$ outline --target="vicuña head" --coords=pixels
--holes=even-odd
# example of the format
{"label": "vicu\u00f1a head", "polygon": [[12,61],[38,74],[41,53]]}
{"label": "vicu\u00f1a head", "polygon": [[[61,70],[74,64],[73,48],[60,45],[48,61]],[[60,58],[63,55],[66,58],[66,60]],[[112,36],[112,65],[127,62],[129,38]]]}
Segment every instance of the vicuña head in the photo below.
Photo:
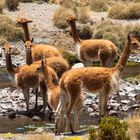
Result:
{"label": "vicu\u00f1a head", "polygon": [[[60,80],[60,87],[61,95],[60,99],[61,99],[57,108],[56,115],[55,123],[57,131],[59,134],[61,131],[63,126],[61,124],[64,113],[66,113],[66,124],[67,130],[69,130],[72,132],[74,132],[70,118],[70,114],[78,98],[80,97],[82,88],[87,91],[94,94],[94,93],[98,93],[99,95],[99,117],[108,115],[107,108],[107,103],[109,99],[109,95],[110,95],[117,92],[119,88],[119,80],[127,61],[129,56],[131,52],[131,50],[135,49],[139,50],[140,48],[140,44],[138,40],[134,37],[130,35],[128,35],[128,37],[118,62],[116,66],[112,68],[98,67],[88,67],[73,69],[65,73]],[[68,106],[65,112],[64,111],[63,106],[64,108],[65,104],[66,97],[68,95],[70,100],[69,101]]]}
{"label": "vicu\u00f1a head", "polygon": [[5,54],[12,54],[13,50],[12,52],[13,49],[13,46],[9,44],[5,44],[2,48],[4,50]]}
{"label": "vicu\u00f1a head", "polygon": [[25,35],[25,41],[31,40],[30,39],[30,35],[28,26],[29,25],[27,24],[32,22],[32,20],[29,20],[25,18],[20,18],[16,20],[15,26],[18,27],[22,27]]}
{"label": "vicu\u00f1a head", "polygon": [[18,18],[16,21],[15,25],[17,26],[15,27],[21,27],[25,25],[26,24],[33,22],[32,20],[25,18]]}
{"label": "vicu\u00f1a head", "polygon": [[101,65],[104,66],[108,66],[108,67],[112,66],[112,64],[117,55],[117,48],[111,41],[103,39],[92,39],[84,40],[80,39],[80,38],[77,32],[76,27],[76,22],[74,21],[78,20],[74,17],[71,16],[67,18],[67,21],[71,28],[72,32],[73,39],[75,44],[75,48],[76,50],[77,56],[85,65],[86,66],[92,66],[92,62],[96,61],[100,61]]}

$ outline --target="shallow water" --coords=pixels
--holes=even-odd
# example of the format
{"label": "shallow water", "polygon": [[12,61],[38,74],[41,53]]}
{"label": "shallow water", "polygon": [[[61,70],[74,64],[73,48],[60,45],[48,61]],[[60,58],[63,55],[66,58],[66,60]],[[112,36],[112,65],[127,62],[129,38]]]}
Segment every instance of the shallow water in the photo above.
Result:
{"label": "shallow water", "polygon": [[[17,117],[16,119],[12,119],[2,116],[0,118],[0,133],[9,133],[7,132],[15,133],[19,133],[19,131],[17,131],[17,128],[24,128],[26,126],[34,126],[43,127],[45,124],[50,123],[54,124],[54,120],[50,121],[46,120],[47,121],[34,121],[30,118],[22,116],[23,117]],[[80,115],[79,122],[79,123],[81,126],[86,125],[97,124],[97,119],[93,118],[86,113],[82,111]],[[23,132],[25,131],[20,131]]]}

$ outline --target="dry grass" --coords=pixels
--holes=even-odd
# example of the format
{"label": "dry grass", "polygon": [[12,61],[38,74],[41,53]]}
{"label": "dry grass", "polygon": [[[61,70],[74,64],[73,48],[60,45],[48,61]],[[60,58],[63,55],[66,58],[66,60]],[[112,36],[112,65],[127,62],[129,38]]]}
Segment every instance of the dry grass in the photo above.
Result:
{"label": "dry grass", "polygon": [[8,10],[13,11],[17,10],[17,9],[19,5],[19,0],[6,0],[6,4],[8,8]]}
{"label": "dry grass", "polygon": [[5,5],[5,0],[0,0],[0,13],[2,13],[2,11]]}
{"label": "dry grass", "polygon": [[139,41],[140,41],[140,24],[136,24],[134,25],[130,25],[126,26],[125,32],[128,34],[132,33],[136,36]]}
{"label": "dry grass", "polygon": [[36,0],[19,0],[22,2],[34,2]]}
{"label": "dry grass", "polygon": [[110,40],[119,48],[121,49],[123,46],[126,40],[126,36],[127,37],[125,32],[125,28],[120,24],[115,24],[113,23],[109,20],[104,20],[106,21],[102,21],[97,24],[94,28],[93,38],[100,39],[102,38]]}
{"label": "dry grass", "polygon": [[15,26],[14,22],[8,17],[4,15],[0,15],[0,44],[4,43],[6,41],[13,41],[21,39],[23,37],[23,33],[21,29],[16,27]]}
{"label": "dry grass", "polygon": [[24,140],[54,140],[54,134],[50,134],[44,133],[42,134],[32,134],[25,136]]}
{"label": "dry grass", "polygon": [[63,28],[63,29],[68,27],[68,23],[66,22],[66,18],[69,16],[75,16],[74,12],[70,9],[62,7],[61,7],[55,11],[54,16],[54,20],[53,18],[54,22],[54,25],[58,27],[59,28]]}
{"label": "dry grass", "polygon": [[140,2],[140,0],[133,0],[133,2]]}
{"label": "dry grass", "polygon": [[91,21],[90,16],[90,7],[89,6],[86,6],[82,7],[76,7],[75,13],[78,19],[81,23],[85,23],[89,21],[90,22]]}
{"label": "dry grass", "polygon": [[[79,38],[80,37],[82,39],[91,39],[93,34],[92,30],[93,30],[91,25],[87,24],[80,24],[82,25],[78,26],[77,30],[78,29]],[[71,35],[72,37],[72,32]]]}
{"label": "dry grass", "polygon": [[54,25],[58,27],[59,28],[67,28],[68,26],[67,21],[66,23],[66,18],[69,16],[76,16],[81,23],[84,23],[91,22],[91,20],[90,16],[91,16],[90,8],[91,7],[87,6],[87,2],[78,2],[74,0],[61,0],[61,2],[60,2],[62,6],[63,7],[58,8],[55,12],[54,17]]}
{"label": "dry grass", "polygon": [[57,137],[56,139],[55,135],[50,133],[51,134],[44,133],[42,134],[32,134],[23,136],[24,138],[24,140],[53,140],[57,139],[62,140],[88,140],[89,139],[88,135],[82,136],[60,136],[60,138]]}
{"label": "dry grass", "polygon": [[128,126],[128,135],[129,135],[131,140],[139,140],[140,138],[140,116],[138,115],[136,115],[132,117],[127,119],[126,122],[127,120]]}
{"label": "dry grass", "polygon": [[69,8],[73,9],[76,5],[76,4],[74,0],[61,0],[60,3],[63,7],[68,8]]}
{"label": "dry grass", "polygon": [[127,5],[123,3],[120,3],[111,7],[108,13],[108,17],[115,19],[139,19],[140,17],[140,3],[136,2],[138,3],[128,3]]}
{"label": "dry grass", "polygon": [[91,3],[91,10],[98,12],[103,12],[108,10],[108,3],[107,5],[108,0],[92,0]]}

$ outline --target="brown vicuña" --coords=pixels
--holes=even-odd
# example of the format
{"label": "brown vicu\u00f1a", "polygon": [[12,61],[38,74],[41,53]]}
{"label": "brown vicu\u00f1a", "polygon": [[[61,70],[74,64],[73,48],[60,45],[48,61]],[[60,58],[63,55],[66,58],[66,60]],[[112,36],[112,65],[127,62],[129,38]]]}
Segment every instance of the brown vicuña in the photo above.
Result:
{"label": "brown vicu\u00f1a", "polygon": [[31,22],[32,22],[32,21],[25,18],[20,18],[22,19],[17,19],[16,24],[16,26],[21,26],[23,28],[25,35],[25,39],[27,39],[23,42],[25,42],[25,48],[30,47],[28,46],[32,47],[32,55],[33,61],[35,61],[43,59],[44,56],[46,58],[54,56],[58,57],[62,57],[61,53],[57,50],[58,49],[52,46],[41,44],[33,44],[32,41],[34,41],[30,39],[29,31],[28,27],[28,23]]}
{"label": "brown vicu\u00f1a", "polygon": [[[5,54],[6,64],[6,69],[8,73],[11,77],[13,83],[16,87],[21,89],[24,95],[26,103],[27,111],[29,110],[29,89],[31,88],[35,88],[37,93],[37,90],[39,86],[42,94],[43,102],[43,103],[44,104],[42,112],[43,110],[44,112],[47,104],[46,100],[47,102],[46,92],[47,88],[45,84],[45,81],[44,77],[40,76],[39,77],[36,71],[38,66],[39,65],[34,64],[30,65],[25,65],[20,67],[14,68],[12,64],[11,55],[12,46],[10,44],[6,44],[3,48]],[[47,76],[52,76],[57,78],[57,76],[55,72],[52,68],[48,67],[46,67],[48,70]],[[37,105],[37,101],[35,105],[36,107]],[[50,77],[45,77],[45,78],[49,78]]]}
{"label": "brown vicu\u00f1a", "polygon": [[76,22],[75,24],[76,18],[70,16],[70,17],[67,18],[67,21],[71,27],[73,39],[75,44],[75,48],[76,50],[77,56],[79,59],[79,60],[83,61],[84,65],[87,66],[92,66],[92,62],[96,61],[100,61],[101,65],[104,66],[112,66],[112,64],[114,61],[117,55],[117,48],[111,41],[103,39],[96,39],[82,40],[80,39],[76,29]]}
{"label": "brown vicu\u00f1a", "polygon": [[68,106],[66,110],[66,122],[67,130],[70,130],[71,132],[75,132],[74,131],[72,127],[70,117],[70,113],[77,100],[80,96],[82,87],[84,90],[94,93],[98,92],[99,94],[99,115],[102,116],[107,115],[107,103],[109,99],[109,95],[114,94],[112,93],[117,92],[119,84],[119,79],[127,62],[129,56],[131,52],[131,49],[140,49],[140,44],[138,40],[134,37],[128,35],[128,40],[125,45],[122,52],[121,56],[117,64],[113,68],[97,67],[88,67],[73,69],[65,73],[62,77],[60,81],[61,95],[60,101],[56,112],[56,124],[57,132],[59,133],[61,129],[61,125],[60,124],[62,118],[61,113],[63,113],[63,107],[66,104],[65,99],[68,95],[69,97],[69,102]]}
{"label": "brown vicu\u00f1a", "polygon": [[[68,62],[62,57],[48,57],[50,58],[46,58],[46,63],[47,61],[46,65],[54,69],[57,74],[58,78],[60,78],[64,72],[65,72],[70,69]],[[30,65],[31,64],[32,64],[32,49],[30,46],[26,48],[26,64]],[[37,61],[36,60],[33,64],[37,64],[39,65],[41,64],[41,60]]]}
{"label": "brown vicu\u00f1a", "polygon": [[[49,106],[53,109],[54,112],[56,110],[59,102],[60,94],[60,87],[57,82],[57,84],[53,84],[56,82],[51,82],[55,80],[51,79],[46,79],[45,81],[48,88],[48,92],[46,93],[48,98],[48,102]],[[83,100],[82,96],[82,95],[78,97],[80,98],[77,98],[75,103],[74,110],[74,119],[75,121],[74,124],[76,130],[78,127],[79,113],[82,107]],[[45,74],[46,69],[45,65],[46,65],[44,61],[42,60],[41,62],[41,66],[37,68],[38,74],[46,75]],[[64,109],[62,113],[64,113],[65,110],[69,101],[69,99],[68,101],[69,97],[67,95],[65,99],[66,104],[65,105],[63,104],[64,105],[63,108]]]}

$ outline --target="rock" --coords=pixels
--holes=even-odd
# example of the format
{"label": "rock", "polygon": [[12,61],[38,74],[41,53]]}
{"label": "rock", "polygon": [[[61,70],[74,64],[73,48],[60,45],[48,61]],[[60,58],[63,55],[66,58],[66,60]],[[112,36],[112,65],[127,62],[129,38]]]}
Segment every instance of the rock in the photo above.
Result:
{"label": "rock", "polygon": [[121,107],[123,108],[120,110],[125,111],[127,111],[131,108],[129,106],[125,105]]}
{"label": "rock", "polygon": [[41,118],[37,116],[35,116],[31,119],[34,121],[41,121]]}
{"label": "rock", "polygon": [[93,109],[92,108],[88,108],[87,111],[91,113],[92,111],[93,113]]}
{"label": "rock", "polygon": [[99,117],[99,113],[95,112],[91,113],[90,112],[89,116],[94,117]]}
{"label": "rock", "polygon": [[39,133],[39,134],[43,133],[44,129],[42,128],[37,128],[35,131],[35,133]]}
{"label": "rock", "polygon": [[118,116],[119,113],[115,110],[111,110],[110,112],[109,110],[109,116]]}
{"label": "rock", "polygon": [[130,102],[130,100],[121,100],[121,103],[125,104],[129,104]]}

